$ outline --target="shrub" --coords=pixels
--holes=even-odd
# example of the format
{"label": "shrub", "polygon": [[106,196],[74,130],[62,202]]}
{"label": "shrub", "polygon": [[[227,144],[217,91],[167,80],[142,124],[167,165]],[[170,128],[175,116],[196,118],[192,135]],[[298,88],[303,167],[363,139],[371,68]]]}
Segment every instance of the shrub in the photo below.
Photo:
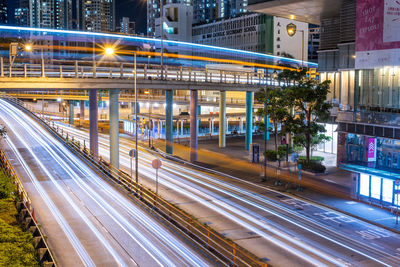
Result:
{"label": "shrub", "polygon": [[[314,156],[310,157],[310,162],[316,162],[321,163],[324,159],[324,157],[320,156]],[[303,161],[305,162],[306,160],[306,156],[302,156],[304,155],[300,156],[299,157],[299,161]]]}
{"label": "shrub", "polygon": [[324,173],[326,169],[326,167],[319,162],[315,161],[310,161],[310,163],[306,163],[306,161],[304,160],[299,160],[298,163],[302,164],[302,169],[308,171],[310,171],[314,173]]}
{"label": "shrub", "polygon": [[264,152],[264,156],[266,156],[267,160],[272,161],[276,161],[277,159],[277,152],[273,150],[268,150]]}
{"label": "shrub", "polygon": [[11,178],[6,175],[2,172],[0,172],[0,199],[9,198],[15,190],[15,187],[13,183],[12,182]]}

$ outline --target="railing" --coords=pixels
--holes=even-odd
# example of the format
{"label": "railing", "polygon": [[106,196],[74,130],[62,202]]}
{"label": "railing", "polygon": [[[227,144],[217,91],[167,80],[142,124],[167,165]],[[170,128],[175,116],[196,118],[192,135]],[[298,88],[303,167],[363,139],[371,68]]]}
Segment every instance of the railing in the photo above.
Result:
{"label": "railing", "polygon": [[50,267],[56,267],[57,265],[47,243],[45,236],[38,225],[34,216],[34,210],[32,206],[31,200],[29,198],[27,193],[24,188],[22,183],[9,160],[5,152],[0,145],[0,165],[6,174],[11,177],[16,185],[19,198],[20,202],[17,205],[17,209],[19,213],[19,219],[24,225],[26,230],[30,231],[32,233],[34,241],[33,244],[39,261],[43,266]]}
{"label": "railing", "polygon": [[400,127],[400,114],[369,111],[341,111],[338,113],[337,122],[359,123],[371,125],[388,126],[396,127]]}
{"label": "railing", "polygon": [[[43,98],[47,100],[48,99],[56,99],[61,98],[65,100],[76,100],[80,98],[84,99],[88,99],[88,94],[87,90],[60,90],[58,91],[15,91],[6,93],[17,98],[34,98],[39,100]],[[138,94],[138,101],[165,102],[165,95],[157,95],[151,94],[150,96],[146,94]],[[198,101],[201,103],[219,103],[219,96],[200,96],[199,94]],[[231,97],[226,99],[226,104],[230,104],[245,105],[246,100],[242,98],[235,98]],[[119,100],[124,101],[130,100],[133,101],[135,97],[133,93],[126,93],[122,91],[119,95]],[[174,102],[190,102],[190,95],[184,96],[174,96]],[[108,90],[104,90],[99,92],[99,98],[108,98],[109,94]]]}
{"label": "railing", "polygon": [[[28,62],[21,62],[15,63],[10,66],[7,62],[0,65],[0,77],[38,77],[61,78],[103,78],[132,79],[134,76],[134,67],[133,63],[103,62],[105,63],[82,61],[59,61],[51,63],[46,63],[43,59],[40,64],[34,63],[32,59],[24,59]],[[267,75],[262,72],[248,71],[218,70],[189,67],[171,66],[164,65],[163,78],[161,75],[162,71],[161,65],[137,64],[137,80],[159,80],[176,81],[214,83],[236,84],[259,85],[277,85],[278,83],[271,75]]]}
{"label": "railing", "polygon": [[4,94],[0,96],[23,108],[49,129],[52,133],[66,144],[71,149],[76,152],[83,158],[87,160],[93,165],[119,188],[127,193],[133,199],[143,204],[151,212],[157,215],[169,225],[181,233],[211,256],[220,264],[234,266],[261,266],[265,267],[268,265],[261,261],[251,254],[208,226],[203,224],[195,219],[194,217],[157,195],[149,189],[134,181],[131,176],[119,169],[116,169],[101,157],[94,157],[87,148],[85,140],[83,145],[72,136],[65,133],[51,121],[45,117],[40,115],[40,111],[36,112],[33,108],[20,100]]}

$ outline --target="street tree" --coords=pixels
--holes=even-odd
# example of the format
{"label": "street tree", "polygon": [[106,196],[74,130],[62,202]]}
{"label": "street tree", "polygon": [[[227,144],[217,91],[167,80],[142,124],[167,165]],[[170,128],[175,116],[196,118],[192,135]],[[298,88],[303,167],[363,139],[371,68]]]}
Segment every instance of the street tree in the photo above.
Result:
{"label": "street tree", "polygon": [[290,116],[288,118],[285,125],[287,131],[290,131],[293,135],[293,142],[304,147],[306,151],[306,162],[310,164],[310,154],[312,147],[330,139],[324,133],[326,131],[324,126],[320,122],[326,121],[330,115],[331,104],[326,101],[329,90],[330,81],[328,80],[321,83],[317,80],[307,78],[304,72],[293,86],[289,86],[288,97],[288,101],[293,104],[296,112]]}
{"label": "street tree", "polygon": [[[269,118],[272,122],[273,126],[275,151],[278,152],[278,142],[277,138],[279,133],[278,129],[278,125],[283,123],[283,122],[289,115],[287,107],[288,106],[287,90],[283,88],[277,87],[269,87],[265,88],[261,88],[258,92],[255,93],[255,98],[259,103],[263,103],[264,107],[258,109],[256,114],[264,118],[269,115]],[[262,131],[265,132],[271,129],[267,129],[267,125],[262,121],[256,123]]]}

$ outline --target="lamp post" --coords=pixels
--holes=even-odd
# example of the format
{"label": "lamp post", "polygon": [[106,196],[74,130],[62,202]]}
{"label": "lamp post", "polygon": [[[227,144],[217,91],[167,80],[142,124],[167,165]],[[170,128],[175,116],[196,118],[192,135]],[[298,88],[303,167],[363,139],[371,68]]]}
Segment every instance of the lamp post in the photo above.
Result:
{"label": "lamp post", "polygon": [[301,64],[303,69],[304,63],[304,30],[297,30],[297,26],[295,24],[291,23],[289,23],[286,27],[288,35],[291,37],[293,37],[296,33],[298,31],[302,33],[302,42],[301,46],[302,52],[301,50],[302,55],[302,59]]}
{"label": "lamp post", "polygon": [[[135,179],[137,187],[137,191],[139,190],[138,177],[138,138],[137,123],[138,119],[137,108],[138,101],[137,82],[137,55],[136,51],[133,52],[134,56],[134,79],[135,109],[135,147],[134,151],[135,163]],[[104,52],[107,56],[111,56],[115,55],[115,51],[113,47],[105,47]]]}

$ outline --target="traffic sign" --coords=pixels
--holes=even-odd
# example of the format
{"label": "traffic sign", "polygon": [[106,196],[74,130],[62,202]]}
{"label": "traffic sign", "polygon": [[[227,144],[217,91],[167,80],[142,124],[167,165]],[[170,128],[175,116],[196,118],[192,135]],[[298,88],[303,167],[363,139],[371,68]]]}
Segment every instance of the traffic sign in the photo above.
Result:
{"label": "traffic sign", "polygon": [[154,169],[158,169],[161,168],[162,164],[161,160],[157,158],[152,161],[152,166]]}
{"label": "traffic sign", "polygon": [[134,158],[136,153],[135,154],[135,149],[131,149],[129,152],[129,156],[132,158]]}

